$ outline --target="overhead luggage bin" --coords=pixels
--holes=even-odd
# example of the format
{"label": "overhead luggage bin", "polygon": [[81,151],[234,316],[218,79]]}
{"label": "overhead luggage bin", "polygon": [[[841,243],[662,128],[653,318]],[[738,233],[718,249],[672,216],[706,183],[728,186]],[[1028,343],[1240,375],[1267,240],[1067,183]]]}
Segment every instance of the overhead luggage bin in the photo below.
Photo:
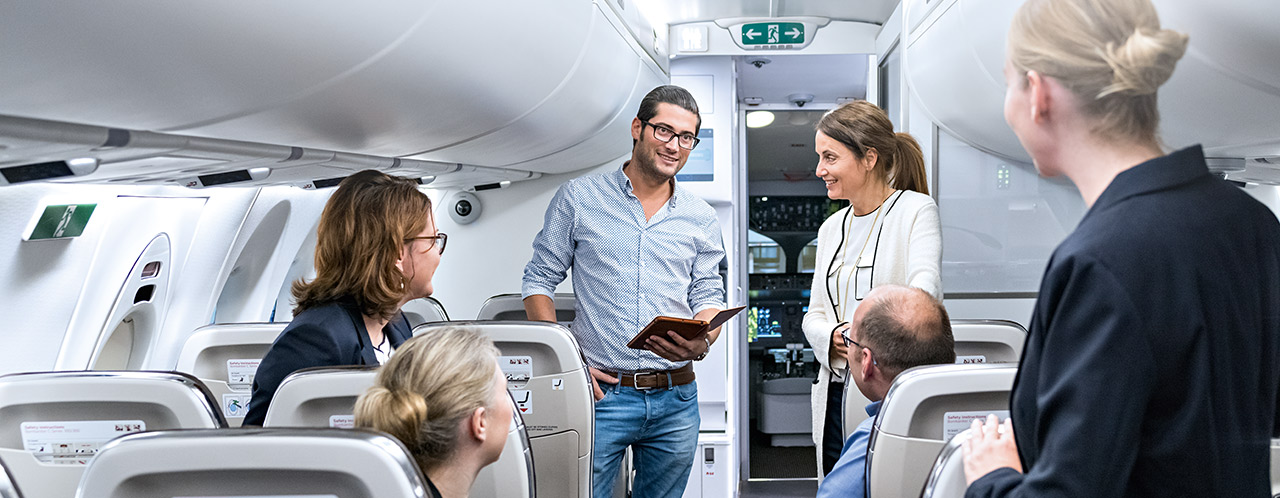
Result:
{"label": "overhead luggage bin", "polygon": [[198,328],[187,340],[179,356],[176,370],[195,376],[208,387],[230,427],[239,427],[247,413],[254,375],[260,362],[288,323],[241,323],[236,324],[217,324]]}
{"label": "overhead luggage bin", "polygon": [[142,431],[173,429],[226,427],[225,422],[206,388],[194,377],[174,372],[92,372],[78,371],[18,374],[0,377],[0,460],[26,496],[46,498],[70,498],[75,495],[76,485],[87,464],[107,441],[121,435]]}
{"label": "overhead luggage bin", "polygon": [[867,460],[868,488],[871,496],[879,498],[916,498],[923,487],[933,462],[951,437],[967,428],[973,419],[995,413],[1002,418],[1008,418],[1009,394],[1018,368],[1014,365],[972,364],[917,367],[901,373],[895,380],[880,408],[871,434]]}
{"label": "overhead luggage bin", "polygon": [[529,434],[529,440],[536,466],[537,494],[541,496],[586,498],[591,496],[592,460],[594,437],[594,402],[590,378],[579,347],[571,332],[561,325],[542,322],[516,321],[464,321],[445,324],[428,324],[414,328],[415,335],[443,326],[474,327],[493,340],[503,356],[498,357],[508,380],[508,386]]}
{"label": "overhead luggage bin", "polygon": [[220,430],[166,431],[130,435],[108,443],[89,466],[80,482],[78,498],[171,498],[177,496],[339,496],[346,498],[424,497],[426,486],[418,466],[400,442],[383,433],[372,431],[315,429],[224,429]]}
{"label": "overhead luggage bin", "polygon": [[[612,160],[626,152],[626,132],[640,96],[669,78],[664,44],[640,42],[632,32],[653,33],[640,15],[619,16],[612,5],[588,0],[565,1],[553,8],[526,2],[479,3],[432,0],[424,2],[399,1],[359,4],[331,1],[199,6],[192,8],[134,2],[105,6],[44,3],[0,19],[0,46],[6,46],[5,63],[25,70],[0,74],[0,115],[194,137],[251,142],[385,157],[410,158],[548,173],[570,172]],[[76,36],[66,36],[48,26],[74,26]]]}
{"label": "overhead luggage bin", "polygon": [[[1280,67],[1273,62],[1280,49],[1280,33],[1271,21],[1280,18],[1280,3],[1227,0],[1223,2],[1166,2],[1157,6],[1163,27],[1190,34],[1190,45],[1170,80],[1158,91],[1162,136],[1169,147],[1178,148],[1201,142],[1208,157],[1249,158],[1280,156],[1280,121],[1273,118],[1280,113]],[[903,59],[905,76],[926,112],[939,127],[975,147],[1003,157],[1025,162],[1031,161],[1003,119],[1004,67],[1007,34],[1013,15],[1022,2],[1014,0],[904,0],[905,53]],[[1243,178],[1250,176],[1247,172],[1230,175]]]}

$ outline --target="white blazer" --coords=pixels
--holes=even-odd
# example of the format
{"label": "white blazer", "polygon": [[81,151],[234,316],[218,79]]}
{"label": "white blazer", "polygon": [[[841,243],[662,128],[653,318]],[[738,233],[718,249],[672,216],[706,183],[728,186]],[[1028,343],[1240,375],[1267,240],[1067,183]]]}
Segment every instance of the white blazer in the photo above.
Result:
{"label": "white blazer", "polygon": [[[940,270],[942,246],[940,221],[937,205],[930,196],[912,191],[903,191],[901,196],[890,196],[877,241],[871,285],[897,284],[919,288],[941,300],[942,294]],[[832,369],[841,370],[848,366],[844,357],[829,362],[832,331],[839,325],[827,287],[827,275],[835,252],[841,244],[846,219],[852,209],[848,207],[831,215],[821,226],[818,233],[816,265],[808,310],[803,321],[803,330],[821,367],[811,394],[813,437],[816,444],[820,470],[827,394]]]}

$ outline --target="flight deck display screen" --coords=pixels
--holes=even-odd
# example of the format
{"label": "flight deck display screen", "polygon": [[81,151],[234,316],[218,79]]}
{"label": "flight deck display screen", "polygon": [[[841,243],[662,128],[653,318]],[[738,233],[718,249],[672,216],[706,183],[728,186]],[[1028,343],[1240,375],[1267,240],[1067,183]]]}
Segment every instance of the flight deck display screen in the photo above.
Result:
{"label": "flight deck display screen", "polygon": [[706,128],[700,130],[698,134],[699,142],[695,149],[691,151],[688,159],[685,165],[676,176],[676,181],[689,182],[710,182],[714,180],[714,134],[712,129]]}

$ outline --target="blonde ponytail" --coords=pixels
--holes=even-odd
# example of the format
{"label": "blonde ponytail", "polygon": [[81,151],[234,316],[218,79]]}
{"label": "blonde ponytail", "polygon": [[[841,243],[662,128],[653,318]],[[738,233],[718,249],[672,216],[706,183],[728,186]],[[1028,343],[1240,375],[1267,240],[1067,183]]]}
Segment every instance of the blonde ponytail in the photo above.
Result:
{"label": "blonde ponytail", "polygon": [[495,395],[498,351],[493,342],[472,327],[442,327],[427,331],[406,341],[380,370],[374,385],[356,401],[355,425],[383,431],[397,438],[408,448],[424,471],[430,471],[451,457],[457,448],[460,424],[477,409],[488,405]]}
{"label": "blonde ponytail", "polygon": [[1188,35],[1161,28],[1156,10],[1149,0],[1027,0],[1015,14],[1008,36],[1009,61],[1013,68],[1023,74],[1033,70],[1058,81],[1080,99],[1082,113],[1093,119],[1092,132],[1105,140],[1158,144],[1157,130],[1159,122],[1156,90],[1171,77],[1178,61],[1186,53]]}

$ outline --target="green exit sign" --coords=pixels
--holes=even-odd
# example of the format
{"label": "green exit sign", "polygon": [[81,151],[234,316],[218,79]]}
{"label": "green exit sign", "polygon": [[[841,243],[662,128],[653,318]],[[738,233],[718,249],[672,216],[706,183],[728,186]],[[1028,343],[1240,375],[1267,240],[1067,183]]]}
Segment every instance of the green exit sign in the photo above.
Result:
{"label": "green exit sign", "polygon": [[742,45],[790,45],[803,44],[805,40],[805,27],[803,23],[793,22],[757,22],[742,25],[741,34]]}
{"label": "green exit sign", "polygon": [[34,240],[64,238],[76,237],[82,234],[92,214],[96,208],[96,204],[67,204],[47,206],[35,221],[34,225],[28,233],[27,240]]}

